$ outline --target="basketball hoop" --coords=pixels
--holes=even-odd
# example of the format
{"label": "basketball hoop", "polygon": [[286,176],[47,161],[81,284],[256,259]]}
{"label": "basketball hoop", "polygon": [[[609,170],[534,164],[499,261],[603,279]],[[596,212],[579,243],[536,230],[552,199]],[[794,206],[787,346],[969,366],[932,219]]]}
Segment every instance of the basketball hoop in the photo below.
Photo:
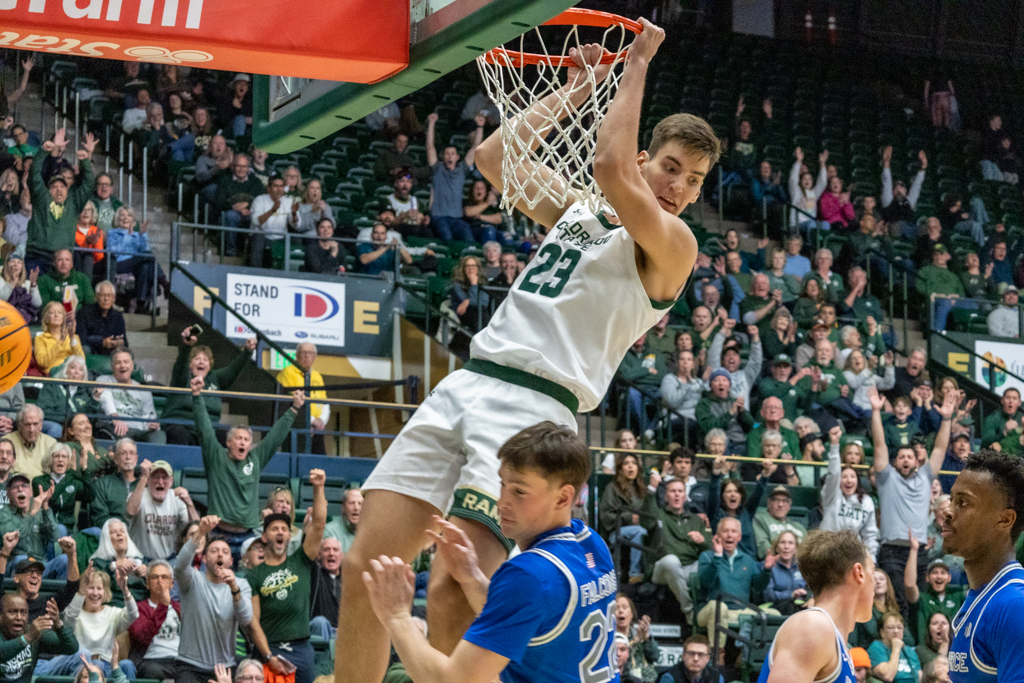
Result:
{"label": "basketball hoop", "polygon": [[[502,208],[509,211],[520,200],[533,210],[545,197],[565,206],[580,200],[594,213],[608,209],[602,193],[591,174],[597,132],[617,88],[632,36],[642,31],[641,24],[613,14],[583,9],[570,9],[540,26],[567,26],[569,30],[562,43],[560,52],[550,51],[539,26],[519,38],[519,51],[500,46],[476,58],[489,97],[498,107],[501,118],[501,137],[503,145],[502,181],[504,188]],[[575,65],[568,51],[590,43],[600,44],[608,53],[599,62],[610,67],[609,75],[598,84],[591,64],[581,70],[572,83],[564,84],[559,78],[560,69]],[[531,118],[524,115],[535,103],[554,94],[553,106]],[[590,40],[580,40],[579,27],[605,29],[600,36]],[[524,51],[526,35],[537,38],[539,52]],[[545,167],[554,173],[541,171]]]}

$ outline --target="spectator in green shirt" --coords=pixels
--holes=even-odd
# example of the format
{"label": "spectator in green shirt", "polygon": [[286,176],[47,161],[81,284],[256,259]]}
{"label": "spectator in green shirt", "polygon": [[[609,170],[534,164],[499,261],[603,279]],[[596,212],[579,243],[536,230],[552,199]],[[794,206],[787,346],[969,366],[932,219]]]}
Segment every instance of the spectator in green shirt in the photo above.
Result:
{"label": "spectator in green shirt", "polygon": [[928,564],[927,577],[927,584],[923,592],[917,586],[918,574],[917,565],[920,542],[912,532],[909,536],[910,542],[910,551],[904,575],[904,588],[911,615],[910,628],[915,630],[916,638],[919,643],[926,642],[927,636],[928,624],[933,614],[940,612],[946,615],[951,621],[965,600],[966,590],[962,587],[950,585],[951,575],[948,566],[943,559],[935,559]]}
{"label": "spectator in green shirt", "polygon": [[780,290],[770,291],[770,282],[767,275],[760,273],[753,277],[750,292],[739,304],[739,309],[742,322],[747,325],[757,325],[760,337],[764,337],[771,333],[772,314],[782,305],[782,294]]}
{"label": "spectator in green shirt", "polygon": [[965,257],[965,271],[960,274],[960,278],[967,297],[978,299],[986,298],[994,293],[991,277],[994,266],[993,262],[987,263],[983,273],[980,266],[980,256],[974,251],[967,253]]}
{"label": "spectator in green shirt", "polygon": [[1001,411],[993,413],[986,418],[982,427],[982,448],[988,448],[1024,423],[1024,412],[1020,411],[1021,399],[1019,391],[1014,388],[1007,388],[1001,399]]}
{"label": "spectator in green shirt", "polygon": [[833,257],[832,251],[826,248],[821,248],[816,252],[814,260],[814,270],[805,277],[805,282],[808,277],[817,281],[826,301],[831,304],[837,304],[845,298],[845,292],[841,277],[832,271]]}
{"label": "spectator in green shirt", "polygon": [[805,367],[794,374],[791,358],[785,354],[780,354],[775,356],[771,366],[771,376],[758,380],[758,390],[762,401],[770,397],[778,398],[782,402],[784,417],[793,422],[809,405],[809,400],[811,392],[811,369]]}
{"label": "spectator in green shirt", "polygon": [[89,278],[83,273],[73,270],[73,257],[70,249],[61,248],[54,252],[52,270],[38,277],[37,283],[43,306],[53,301],[63,303],[66,290],[72,290],[76,299],[76,311],[84,304],[95,304],[95,295]]}
{"label": "spectator in green shirt", "polygon": [[944,244],[940,243],[934,246],[932,254],[932,262],[919,270],[917,274],[916,289],[929,303],[929,310],[931,310],[930,302],[934,300],[934,316],[931,322],[931,329],[935,331],[945,330],[949,314],[954,307],[970,309],[978,307],[973,301],[957,301],[966,295],[960,279],[947,267],[951,256]]}
{"label": "spectator in green shirt", "polygon": [[27,600],[17,593],[9,593],[0,598],[0,668],[4,673],[4,680],[10,683],[30,683],[39,654],[73,655],[78,652],[79,645],[72,628],[62,622],[55,601],[49,603],[45,614],[29,622]]}
{"label": "spectator in green shirt", "polygon": [[315,676],[314,651],[309,641],[310,635],[309,617],[311,594],[311,573],[319,551],[327,515],[327,504],[324,491],[326,477],[323,470],[314,469],[309,472],[309,481],[313,489],[312,522],[306,527],[302,546],[288,555],[288,549],[292,536],[290,515],[274,512],[263,519],[264,562],[248,571],[245,578],[253,588],[252,602],[253,616],[250,626],[256,650],[268,667],[276,674],[287,675],[289,662],[295,666],[295,683],[312,683]]}
{"label": "spectator in green shirt", "polygon": [[234,427],[228,432],[227,449],[219,444],[201,393],[205,383],[205,377],[194,377],[189,385],[193,396],[193,421],[201,436],[202,457],[208,480],[209,513],[219,519],[212,540],[224,540],[231,550],[233,562],[238,563],[241,545],[251,534],[251,529],[259,525],[259,475],[286,438],[297,414],[305,403],[304,393],[300,390],[293,391],[293,403],[257,445],[253,447],[251,430],[246,427]]}
{"label": "spectator in green shirt", "polygon": [[711,548],[711,533],[703,519],[696,514],[685,511],[686,496],[686,482],[682,479],[674,479],[665,484],[665,506],[658,511],[659,521],[653,532],[645,541],[645,545],[655,552],[645,555],[649,580],[659,585],[667,585],[679,601],[681,610],[692,621],[693,606],[689,590],[689,579],[697,569],[700,553]]}
{"label": "spectator in green shirt", "polygon": [[618,378],[623,381],[629,408],[631,415],[642,432],[646,432],[649,424],[648,405],[657,404],[662,380],[667,373],[667,357],[659,358],[658,354],[647,347],[647,333],[644,333],[628,350],[620,363],[617,373]]}

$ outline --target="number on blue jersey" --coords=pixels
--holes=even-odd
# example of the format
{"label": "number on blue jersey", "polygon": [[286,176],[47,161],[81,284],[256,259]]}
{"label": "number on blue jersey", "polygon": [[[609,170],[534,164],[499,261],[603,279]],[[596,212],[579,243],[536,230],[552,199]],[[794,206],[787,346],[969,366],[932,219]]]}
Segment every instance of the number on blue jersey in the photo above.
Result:
{"label": "number on blue jersey", "polygon": [[[579,665],[581,683],[606,683],[612,680],[615,672],[613,666],[616,661],[615,641],[613,637],[610,647],[606,648],[609,636],[615,632],[615,618],[614,613],[615,603],[609,605],[606,613],[599,610],[591,611],[580,627],[580,641],[585,643],[593,640],[594,644]],[[601,662],[602,655],[606,655],[605,666],[597,667]],[[598,631],[596,637],[593,632]]]}

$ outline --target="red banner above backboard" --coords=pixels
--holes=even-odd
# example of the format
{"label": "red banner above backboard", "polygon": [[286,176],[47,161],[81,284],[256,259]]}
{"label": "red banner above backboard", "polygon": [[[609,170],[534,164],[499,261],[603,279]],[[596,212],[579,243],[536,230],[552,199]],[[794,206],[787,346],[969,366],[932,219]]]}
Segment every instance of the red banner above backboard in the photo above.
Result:
{"label": "red banner above backboard", "polygon": [[372,84],[396,73],[408,66],[410,21],[408,0],[317,0],[312,2],[292,0],[0,0],[0,46],[50,53],[197,66],[213,69]]}

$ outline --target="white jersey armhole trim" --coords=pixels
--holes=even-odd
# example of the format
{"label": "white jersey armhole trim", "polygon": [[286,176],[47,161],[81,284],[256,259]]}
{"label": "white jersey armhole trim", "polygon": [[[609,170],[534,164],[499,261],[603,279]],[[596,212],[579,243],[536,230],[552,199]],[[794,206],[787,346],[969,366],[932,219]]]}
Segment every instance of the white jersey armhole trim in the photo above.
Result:
{"label": "white jersey armhole trim", "polygon": [[[833,626],[834,633],[836,637],[836,643],[838,659],[836,667],[829,675],[821,679],[817,679],[812,683],[834,683],[838,678],[841,672],[844,659],[845,645],[841,639],[841,635],[828,613],[823,609],[816,607],[811,607],[804,611],[818,611],[823,613],[829,619]],[[767,659],[770,668],[773,664],[775,644],[777,643],[778,631],[769,650]]]}
{"label": "white jersey armhole trim", "polygon": [[[997,677],[998,671],[997,667],[992,667],[981,662],[974,649],[974,638],[977,632],[975,628],[970,637],[969,649],[971,660],[978,669],[983,673]],[[1020,584],[1024,585],[1024,579],[1012,579],[992,591],[991,595],[987,598],[978,615],[978,623],[980,623],[986,608],[993,598],[1002,590],[1008,586],[1015,584]]]}
{"label": "white jersey armhole trim", "polygon": [[525,552],[535,553],[551,561],[566,577],[570,585],[570,597],[566,608],[558,624],[550,632],[535,637],[530,640],[528,646],[533,647],[544,645],[551,642],[563,633],[569,624],[578,602],[578,586],[574,576],[567,566],[555,555],[545,550],[538,548],[533,548]]}

